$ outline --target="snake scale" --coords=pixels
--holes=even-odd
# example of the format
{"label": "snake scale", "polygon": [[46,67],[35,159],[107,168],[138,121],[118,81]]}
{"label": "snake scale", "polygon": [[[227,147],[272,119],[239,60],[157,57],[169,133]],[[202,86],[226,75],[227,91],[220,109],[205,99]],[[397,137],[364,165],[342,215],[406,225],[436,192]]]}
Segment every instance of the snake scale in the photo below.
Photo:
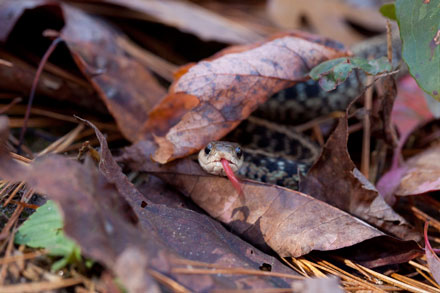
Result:
{"label": "snake scale", "polygon": [[[242,161],[241,152],[243,152],[244,161],[242,166],[237,173],[248,178],[291,188],[297,189],[300,176],[304,175],[320,154],[320,148],[301,133],[294,131],[292,125],[300,123],[336,111],[344,110],[352,100],[358,96],[366,81],[366,75],[360,71],[355,74],[353,72],[346,81],[330,92],[326,92],[320,88],[319,84],[312,80],[299,84],[281,91],[273,96],[263,105],[258,108],[251,117],[244,121],[224,139],[233,142],[237,142],[241,145],[240,154],[236,161]],[[386,36],[379,36],[364,41],[351,48],[354,55],[366,58],[376,58],[387,55],[387,47]],[[222,142],[218,147],[214,141],[199,153],[199,161],[203,168],[206,161],[218,156],[217,152],[223,148],[233,156],[237,156],[238,150],[235,144],[231,147],[225,148]],[[401,57],[401,44],[398,38],[393,39],[393,67],[400,63]],[[215,174],[224,175],[224,172]]]}

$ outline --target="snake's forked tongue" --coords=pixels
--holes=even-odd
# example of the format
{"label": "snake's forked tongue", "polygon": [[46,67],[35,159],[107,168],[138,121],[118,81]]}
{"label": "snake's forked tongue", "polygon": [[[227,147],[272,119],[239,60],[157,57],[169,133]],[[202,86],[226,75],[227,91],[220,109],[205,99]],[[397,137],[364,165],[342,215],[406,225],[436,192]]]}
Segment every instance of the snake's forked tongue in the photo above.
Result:
{"label": "snake's forked tongue", "polygon": [[225,159],[221,158],[221,163],[223,167],[228,178],[231,182],[234,187],[241,196],[242,193],[241,184],[237,177],[235,175],[229,164],[229,161]]}

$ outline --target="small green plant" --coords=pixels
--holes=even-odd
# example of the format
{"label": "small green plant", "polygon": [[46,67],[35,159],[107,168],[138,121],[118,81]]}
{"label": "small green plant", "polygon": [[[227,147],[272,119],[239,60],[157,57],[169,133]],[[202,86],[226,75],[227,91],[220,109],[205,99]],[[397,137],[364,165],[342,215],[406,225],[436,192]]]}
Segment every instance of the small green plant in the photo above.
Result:
{"label": "small green plant", "polygon": [[375,75],[392,70],[392,67],[385,56],[378,59],[368,60],[364,58],[356,57],[344,57],[326,61],[313,68],[309,74],[312,79],[319,80],[319,84],[324,90],[329,91],[334,89],[348,78],[349,74],[356,68],[360,69],[371,75]]}
{"label": "small green plant", "polygon": [[79,262],[82,260],[79,246],[73,241],[65,236],[63,229],[63,220],[60,212],[57,206],[54,202],[49,200],[35,211],[21,226],[15,236],[15,243],[24,245],[35,248],[45,248],[51,256],[62,257],[62,258],[54,263],[51,268],[53,272],[64,267],[68,264]]}

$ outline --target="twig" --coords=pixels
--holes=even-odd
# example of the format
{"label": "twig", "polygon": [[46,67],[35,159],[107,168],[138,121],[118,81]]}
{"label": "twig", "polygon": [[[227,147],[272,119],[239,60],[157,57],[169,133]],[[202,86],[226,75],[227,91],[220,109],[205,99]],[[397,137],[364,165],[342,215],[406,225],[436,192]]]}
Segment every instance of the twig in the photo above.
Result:
{"label": "twig", "polygon": [[48,59],[56,47],[62,40],[59,36],[55,40],[54,39],[48,49],[43,56],[37,69],[32,85],[28,103],[23,125],[22,129],[20,133],[19,142],[17,149],[19,154],[21,151],[21,146],[23,142],[24,136],[27,129],[27,122],[29,118],[30,112],[34,98],[37,85],[43,69],[45,64],[46,64]]}
{"label": "twig", "polygon": [[14,98],[9,104],[8,104],[1,109],[0,110],[0,114],[2,114],[6,112],[11,108],[18,103],[22,101],[23,100],[19,97]]}
{"label": "twig", "polygon": [[[362,152],[361,167],[361,171],[368,180],[369,176],[370,156],[370,146],[371,132],[370,115],[372,107],[372,102],[373,88],[369,87],[365,94],[365,102],[364,106],[366,113],[363,120],[363,137]],[[367,84],[372,83],[373,76],[367,76]]]}
{"label": "twig", "polygon": [[68,279],[62,279],[54,281],[35,282],[22,284],[13,285],[9,285],[0,287],[0,292],[5,293],[11,293],[34,292],[45,292],[57,289],[68,287],[82,283],[82,280],[79,278],[72,278]]}

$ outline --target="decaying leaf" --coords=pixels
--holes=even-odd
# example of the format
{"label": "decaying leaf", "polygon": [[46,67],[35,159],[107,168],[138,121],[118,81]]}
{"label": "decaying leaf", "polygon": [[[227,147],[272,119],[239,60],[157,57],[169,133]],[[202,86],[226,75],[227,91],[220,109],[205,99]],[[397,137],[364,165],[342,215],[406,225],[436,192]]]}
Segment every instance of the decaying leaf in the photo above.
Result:
{"label": "decaying leaf", "polygon": [[433,191],[436,191],[440,189],[440,146],[436,145],[415,156],[408,160],[402,168],[404,170],[399,185],[394,193],[399,196],[420,194]]}
{"label": "decaying leaf", "polygon": [[[97,131],[98,137],[102,140],[100,172],[89,159],[83,164],[59,155],[50,155],[42,157],[27,165],[14,161],[4,147],[0,150],[0,178],[26,181],[29,186],[59,203],[64,219],[66,234],[79,244],[83,254],[101,263],[118,274],[126,287],[132,292],[136,288],[142,292],[158,290],[157,285],[152,278],[164,274],[185,288],[191,291],[208,291],[216,289],[236,289],[244,286],[255,289],[262,288],[290,288],[292,280],[298,279],[298,275],[287,268],[274,258],[264,254],[228,231],[217,222],[204,215],[185,209],[170,208],[163,205],[156,205],[145,199],[147,206],[138,200],[141,195],[125,177],[111,156],[103,135]],[[286,278],[269,276],[263,277],[251,274],[241,275],[225,275],[217,274],[199,275],[179,273],[181,271],[189,272],[194,268],[190,260],[209,264],[215,263],[224,268],[239,268],[256,271],[263,262],[272,265],[272,271],[285,274]],[[4,146],[8,136],[7,119],[0,117],[0,145]],[[126,273],[129,267],[137,277]],[[203,250],[198,245],[202,238],[204,243]]]}
{"label": "decaying leaf", "polygon": [[339,120],[338,126],[328,140],[319,159],[310,170],[307,176],[300,184],[300,190],[343,210],[362,219],[371,224],[400,238],[413,239],[418,237],[411,232],[410,226],[403,218],[393,211],[379,194],[372,183],[366,179],[351,160],[347,150],[348,131],[347,123],[347,119],[344,117]]}
{"label": "decaying leaf", "polygon": [[[122,160],[132,169],[150,172],[176,187],[189,197],[212,216],[226,224],[234,231],[250,242],[264,249],[270,248],[282,256],[301,256],[313,250],[333,250],[354,245],[367,240],[383,236],[386,240],[388,248],[384,243],[370,248],[374,250],[381,250],[382,258],[380,266],[389,261],[396,261],[401,262],[418,255],[420,250],[414,241],[403,241],[387,236],[378,230],[340,210],[305,194],[281,187],[248,180],[241,180],[243,194],[239,195],[227,178],[206,174],[198,164],[188,159],[184,159],[161,166],[141,157],[155,150],[144,143],[140,143],[128,148]],[[385,260],[384,255],[393,256]],[[366,249],[363,255],[369,255]],[[387,252],[383,252],[384,244]]]}
{"label": "decaying leaf", "polygon": [[[192,33],[204,40],[211,41],[213,40],[230,44],[239,44],[257,41],[263,37],[250,29],[240,24],[223,17],[204,8],[188,1],[162,0],[137,1],[135,0],[106,0],[101,2],[109,3],[132,9],[137,12],[136,15],[139,18],[151,21],[158,21],[170,26],[174,26],[185,32]],[[139,13],[146,14],[140,17]]]}
{"label": "decaying leaf", "polygon": [[305,80],[310,69],[324,60],[344,55],[346,53],[320,43],[331,44],[324,39],[317,41],[315,36],[308,36],[299,37],[295,34],[284,34],[275,37],[265,42],[243,47],[234,47],[218,54],[208,60],[202,61],[191,67],[187,66],[179,72],[179,77],[172,85],[168,95],[150,112],[148,121],[139,135],[138,139],[153,138],[159,147],[153,156],[154,161],[165,163],[192,153],[200,149],[210,141],[219,139],[235,127],[262,103],[274,93],[292,85],[296,82]]}
{"label": "decaying leaf", "polygon": [[[114,117],[119,128],[127,139],[134,141],[140,129],[147,119],[148,113],[157,102],[165,95],[165,91],[150,73],[147,68],[143,67],[140,62],[128,56],[118,40],[125,38],[116,28],[103,21],[93,18],[87,14],[66,4],[49,1],[10,1],[4,1],[1,7],[0,22],[9,24],[4,34],[0,36],[0,41],[7,42],[15,22],[29,23],[28,27],[33,27],[31,22],[36,20],[29,16],[29,10],[39,15],[42,23],[44,19],[53,19],[59,21],[54,25],[50,23],[36,31],[31,31],[34,35],[30,38],[29,33],[18,30],[13,33],[27,37],[23,39],[11,38],[22,46],[31,48],[35,45],[33,42],[35,38],[43,43],[48,41],[42,35],[44,29],[59,30],[62,38],[67,46],[74,61],[84,76],[89,80],[108,110]],[[73,98],[72,102],[76,102],[74,94],[70,94],[67,98]],[[76,95],[83,94],[84,90],[80,87]],[[54,80],[52,86],[55,82],[62,84],[62,80]],[[11,20],[11,15],[16,18]],[[5,13],[11,10],[11,14]],[[99,104],[99,100],[94,102]]]}

